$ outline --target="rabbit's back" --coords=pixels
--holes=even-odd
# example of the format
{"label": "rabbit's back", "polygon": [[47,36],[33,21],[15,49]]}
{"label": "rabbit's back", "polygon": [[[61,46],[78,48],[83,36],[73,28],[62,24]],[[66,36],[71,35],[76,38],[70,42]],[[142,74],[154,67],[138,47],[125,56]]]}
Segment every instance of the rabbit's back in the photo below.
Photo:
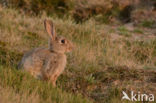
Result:
{"label": "rabbit's back", "polygon": [[50,76],[54,74],[58,74],[62,72],[63,71],[66,64],[66,56],[51,52],[52,51],[48,51],[50,50],[46,48],[37,48],[35,49],[34,49],[26,53],[22,59],[22,60],[19,65],[19,68],[21,68],[26,71],[30,72],[31,74],[37,78],[43,78],[43,74],[47,76]]}

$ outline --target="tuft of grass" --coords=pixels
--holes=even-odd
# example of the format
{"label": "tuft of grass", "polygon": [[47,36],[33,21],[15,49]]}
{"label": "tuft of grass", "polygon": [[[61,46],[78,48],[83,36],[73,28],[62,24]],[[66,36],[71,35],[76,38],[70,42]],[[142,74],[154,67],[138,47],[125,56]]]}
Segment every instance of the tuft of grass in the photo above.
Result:
{"label": "tuft of grass", "polygon": [[140,29],[137,28],[132,31],[135,33],[144,34],[144,32]]}
{"label": "tuft of grass", "polygon": [[149,20],[145,20],[141,22],[143,23],[139,24],[144,27],[150,28],[154,28],[153,27],[155,23],[155,21]]}
{"label": "tuft of grass", "polygon": [[130,37],[129,31],[123,26],[119,27],[118,26],[119,35],[122,35],[126,37]]}
{"label": "tuft of grass", "polygon": [[96,82],[95,79],[91,73],[90,75],[89,75],[85,77],[88,83],[89,82],[91,84],[95,83]]}

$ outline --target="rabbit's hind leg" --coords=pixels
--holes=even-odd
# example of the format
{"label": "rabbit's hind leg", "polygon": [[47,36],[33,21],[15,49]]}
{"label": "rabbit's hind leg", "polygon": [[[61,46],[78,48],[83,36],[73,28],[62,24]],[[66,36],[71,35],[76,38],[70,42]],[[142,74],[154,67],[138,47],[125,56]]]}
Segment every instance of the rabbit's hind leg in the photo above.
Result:
{"label": "rabbit's hind leg", "polygon": [[56,81],[58,77],[58,75],[56,74],[52,76],[51,76],[50,80],[53,86],[55,87],[56,85]]}

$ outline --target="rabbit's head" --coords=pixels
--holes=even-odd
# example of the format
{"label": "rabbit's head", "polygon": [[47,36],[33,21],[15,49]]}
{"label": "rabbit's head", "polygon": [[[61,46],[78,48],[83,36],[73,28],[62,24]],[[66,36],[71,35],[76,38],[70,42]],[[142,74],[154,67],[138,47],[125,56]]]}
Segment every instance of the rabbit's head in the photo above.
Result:
{"label": "rabbit's head", "polygon": [[63,53],[72,51],[72,50],[74,47],[73,43],[65,38],[63,37],[57,36],[55,30],[55,28],[53,22],[49,20],[45,20],[44,23],[45,28],[50,37],[49,46],[50,51],[58,53]]}

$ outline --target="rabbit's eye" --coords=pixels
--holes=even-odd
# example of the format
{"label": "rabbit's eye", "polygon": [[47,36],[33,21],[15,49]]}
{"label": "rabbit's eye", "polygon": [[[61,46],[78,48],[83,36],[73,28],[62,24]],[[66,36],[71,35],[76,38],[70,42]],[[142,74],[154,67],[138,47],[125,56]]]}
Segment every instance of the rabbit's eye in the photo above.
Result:
{"label": "rabbit's eye", "polygon": [[65,42],[64,38],[63,40],[62,38],[61,43],[64,44]]}

